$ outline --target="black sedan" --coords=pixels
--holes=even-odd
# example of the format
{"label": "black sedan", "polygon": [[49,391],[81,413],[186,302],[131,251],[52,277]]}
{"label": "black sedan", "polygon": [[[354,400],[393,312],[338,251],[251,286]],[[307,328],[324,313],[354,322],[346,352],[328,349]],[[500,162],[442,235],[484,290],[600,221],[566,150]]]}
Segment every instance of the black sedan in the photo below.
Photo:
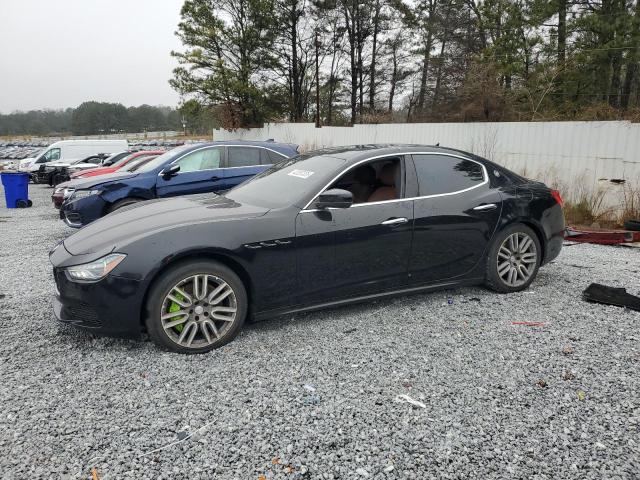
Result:
{"label": "black sedan", "polygon": [[247,319],[258,320],[282,314],[372,300],[384,296],[479,284],[504,293],[524,290],[533,281],[540,266],[554,259],[561,251],[564,227],[562,200],[559,193],[538,182],[529,181],[489,161],[461,151],[430,146],[368,145],[321,150],[285,160],[223,195],[214,195],[158,200],[124,208],[80,230],[58,245],[50,255],[58,291],[55,301],[55,314],[59,320],[105,334],[138,337],[145,330],[157,344],[176,352],[197,353],[219,347],[233,339]]}

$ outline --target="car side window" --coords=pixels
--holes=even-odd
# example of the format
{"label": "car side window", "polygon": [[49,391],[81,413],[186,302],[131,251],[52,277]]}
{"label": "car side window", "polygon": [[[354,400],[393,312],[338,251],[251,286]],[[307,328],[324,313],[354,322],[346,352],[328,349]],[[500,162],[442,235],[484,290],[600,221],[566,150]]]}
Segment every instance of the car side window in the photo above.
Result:
{"label": "car side window", "polygon": [[262,149],[254,147],[228,147],[228,167],[252,166],[261,164],[260,159],[260,152]]}
{"label": "car side window", "polygon": [[481,165],[476,162],[457,157],[444,155],[430,154],[426,155],[414,155],[413,157],[418,179],[420,196],[437,195],[462,191],[483,183],[484,179],[484,172]]}
{"label": "car side window", "polygon": [[337,188],[350,191],[353,195],[353,203],[355,204],[385,201],[398,199],[402,197],[403,172],[400,157],[390,157],[365,163],[351,169],[334,182],[328,189]]}
{"label": "car side window", "polygon": [[196,171],[216,169],[220,167],[221,153],[220,148],[210,148],[208,149],[202,149],[189,154],[177,161],[177,163],[180,167],[180,173],[186,173]]}
{"label": "car side window", "polygon": [[287,157],[275,152],[268,149],[262,149],[263,156],[262,157],[262,164],[275,164],[287,158]]}
{"label": "car side window", "polygon": [[59,148],[55,148],[47,151],[44,155],[37,163],[44,163],[52,161],[55,161],[60,159],[60,150]]}

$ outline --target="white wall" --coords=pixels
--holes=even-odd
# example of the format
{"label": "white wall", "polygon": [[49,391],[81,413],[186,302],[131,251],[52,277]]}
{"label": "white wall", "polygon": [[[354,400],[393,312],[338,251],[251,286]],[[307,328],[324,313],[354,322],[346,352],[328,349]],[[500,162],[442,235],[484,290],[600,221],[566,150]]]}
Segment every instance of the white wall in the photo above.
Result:
{"label": "white wall", "polygon": [[592,190],[607,189],[606,203],[614,207],[619,203],[621,186],[610,183],[609,179],[625,179],[640,188],[640,124],[623,121],[605,121],[601,122],[513,122],[491,123],[437,123],[356,125],[352,127],[325,127],[318,129],[311,123],[300,124],[284,123],[267,124],[262,128],[245,129],[233,131],[213,130],[213,140],[229,140],[233,139],[262,140],[272,138],[276,141],[299,144],[301,151],[324,147],[371,143],[402,143],[433,144],[469,151],[490,159],[528,177],[540,179],[563,189],[568,196],[577,195],[581,189]]}

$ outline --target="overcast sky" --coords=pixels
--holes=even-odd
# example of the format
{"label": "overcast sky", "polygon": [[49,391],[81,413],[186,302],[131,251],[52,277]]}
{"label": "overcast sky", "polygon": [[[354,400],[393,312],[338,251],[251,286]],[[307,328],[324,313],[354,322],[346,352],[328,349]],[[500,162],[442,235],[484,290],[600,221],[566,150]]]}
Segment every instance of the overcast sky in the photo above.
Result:
{"label": "overcast sky", "polygon": [[183,0],[0,0],[0,113],[22,110],[75,107],[87,100],[119,102],[127,106],[146,104],[175,106],[180,99],[168,84],[175,62],[170,56],[170,50],[180,50],[181,45],[175,34]]}

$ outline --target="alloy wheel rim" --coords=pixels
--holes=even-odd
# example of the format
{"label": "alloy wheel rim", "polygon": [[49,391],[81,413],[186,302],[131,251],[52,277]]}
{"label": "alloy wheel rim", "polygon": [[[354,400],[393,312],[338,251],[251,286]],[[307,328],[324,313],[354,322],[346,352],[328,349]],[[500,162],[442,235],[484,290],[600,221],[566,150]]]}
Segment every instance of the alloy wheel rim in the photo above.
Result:
{"label": "alloy wheel rim", "polygon": [[165,333],[173,342],[182,347],[193,349],[208,347],[224,336],[235,322],[237,314],[237,301],[235,293],[229,284],[217,276],[206,274],[198,274],[187,277],[173,286],[163,300],[160,317],[161,323]]}
{"label": "alloy wheel rim", "polygon": [[497,271],[498,275],[505,284],[512,287],[518,287],[523,285],[530,279],[534,272],[537,260],[537,252],[535,243],[531,237],[525,233],[521,232],[516,232],[507,237],[500,246],[497,256]]}

